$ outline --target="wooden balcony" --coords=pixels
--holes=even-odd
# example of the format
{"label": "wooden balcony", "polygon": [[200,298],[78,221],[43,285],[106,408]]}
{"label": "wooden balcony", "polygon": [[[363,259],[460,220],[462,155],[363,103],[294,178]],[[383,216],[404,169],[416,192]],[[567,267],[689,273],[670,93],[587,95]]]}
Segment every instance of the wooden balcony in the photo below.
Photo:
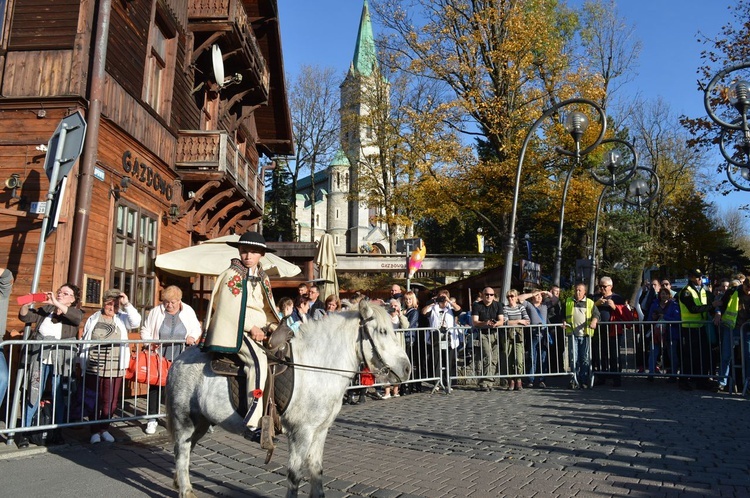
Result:
{"label": "wooden balcony", "polygon": [[235,143],[225,131],[194,131],[181,131],[178,139],[175,168],[185,186],[204,184],[213,180],[232,187],[236,188],[239,193],[249,204],[244,209],[252,209],[262,215],[264,208],[264,186],[257,173],[258,156],[253,157],[249,160],[240,152]]}
{"label": "wooden balcony", "polygon": [[[194,61],[209,49],[212,44],[218,43],[224,56],[226,77],[238,73],[243,74],[243,81],[238,87],[252,88],[258,102],[268,99],[270,77],[267,62],[263,56],[249,19],[241,0],[189,0],[188,15],[188,26],[195,36],[196,46]],[[206,60],[202,60],[200,65],[210,70],[210,57]]]}

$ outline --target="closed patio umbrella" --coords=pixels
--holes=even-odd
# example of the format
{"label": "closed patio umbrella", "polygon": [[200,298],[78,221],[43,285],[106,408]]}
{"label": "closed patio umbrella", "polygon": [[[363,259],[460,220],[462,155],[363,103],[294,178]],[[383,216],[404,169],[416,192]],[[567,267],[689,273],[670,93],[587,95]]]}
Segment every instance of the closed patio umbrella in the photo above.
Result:
{"label": "closed patio umbrella", "polygon": [[321,238],[318,244],[318,249],[314,261],[318,268],[318,276],[321,283],[319,286],[321,297],[324,301],[330,294],[339,295],[339,287],[336,273],[337,259],[334,248],[333,237],[329,234],[324,234]]}

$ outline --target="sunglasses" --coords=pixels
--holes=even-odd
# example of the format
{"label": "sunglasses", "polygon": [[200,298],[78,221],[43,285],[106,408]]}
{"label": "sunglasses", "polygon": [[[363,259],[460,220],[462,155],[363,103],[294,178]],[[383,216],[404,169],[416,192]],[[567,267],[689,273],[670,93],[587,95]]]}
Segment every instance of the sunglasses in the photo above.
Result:
{"label": "sunglasses", "polygon": [[495,296],[495,294],[493,293],[486,293],[483,295],[488,296]]}

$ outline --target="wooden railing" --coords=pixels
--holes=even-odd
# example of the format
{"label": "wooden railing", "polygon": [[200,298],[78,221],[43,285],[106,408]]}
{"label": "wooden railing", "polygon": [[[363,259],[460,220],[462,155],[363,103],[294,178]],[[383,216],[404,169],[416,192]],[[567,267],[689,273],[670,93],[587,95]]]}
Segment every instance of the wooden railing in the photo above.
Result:
{"label": "wooden railing", "polygon": [[188,22],[192,24],[231,24],[235,33],[235,43],[240,46],[247,55],[251,70],[257,75],[258,81],[266,97],[268,96],[270,77],[266,61],[263,56],[241,0],[190,0],[188,11]]}
{"label": "wooden railing", "polygon": [[257,173],[257,159],[255,165],[241,153],[235,142],[226,131],[181,131],[178,140],[175,168],[177,172],[188,175],[192,179],[196,174],[216,177],[216,173],[222,173],[229,177],[232,184],[238,188],[256,206],[259,211],[263,213],[264,201],[264,186]]}

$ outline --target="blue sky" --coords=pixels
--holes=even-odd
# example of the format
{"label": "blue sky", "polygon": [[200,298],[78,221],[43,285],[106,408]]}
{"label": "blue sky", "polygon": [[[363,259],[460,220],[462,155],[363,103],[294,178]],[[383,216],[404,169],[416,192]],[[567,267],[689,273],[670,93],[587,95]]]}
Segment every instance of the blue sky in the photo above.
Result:
{"label": "blue sky", "polygon": [[[621,91],[630,95],[639,94],[650,100],[661,96],[670,104],[674,113],[695,116],[705,116],[702,93],[696,88],[697,70],[701,63],[699,56],[704,47],[695,40],[699,32],[709,37],[718,36],[721,26],[732,20],[728,7],[736,2],[732,0],[618,0],[617,5],[618,11],[634,29],[636,37],[640,39],[642,47],[637,76]],[[363,0],[279,0],[279,6],[285,69],[292,79],[303,64],[332,67],[343,75],[352,60]],[[750,193],[740,192],[723,198],[711,197],[722,206],[736,206],[750,201]],[[573,0],[568,4],[579,5],[583,1]],[[377,37],[379,28],[376,24],[372,27]]]}

